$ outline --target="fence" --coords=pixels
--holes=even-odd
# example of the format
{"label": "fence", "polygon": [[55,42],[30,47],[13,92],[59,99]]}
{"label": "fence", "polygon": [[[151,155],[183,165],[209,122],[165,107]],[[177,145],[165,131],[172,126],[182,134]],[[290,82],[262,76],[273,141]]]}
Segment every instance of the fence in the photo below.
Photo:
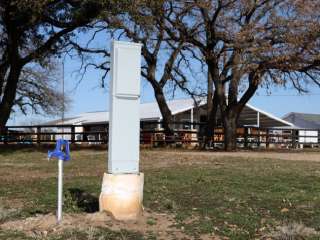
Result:
{"label": "fence", "polygon": [[[98,124],[96,125],[79,126],[71,125],[51,125],[23,126],[8,126],[0,133],[0,144],[31,144],[54,143],[59,138],[63,138],[68,140],[73,144],[107,144],[108,140],[108,124]],[[204,142],[208,148],[223,148],[224,140],[224,132],[223,128],[214,128],[213,135],[209,138],[205,137],[206,124],[201,123],[179,122],[172,123],[174,129],[173,134],[167,135],[161,127],[161,122],[141,122],[140,141],[142,145],[153,146],[175,146],[194,147],[203,146]],[[261,148],[259,147],[269,148],[273,147],[278,148],[295,148],[304,146],[319,147],[320,143],[320,130],[310,129],[267,128],[247,127],[239,127],[237,130],[237,146],[240,148]]]}

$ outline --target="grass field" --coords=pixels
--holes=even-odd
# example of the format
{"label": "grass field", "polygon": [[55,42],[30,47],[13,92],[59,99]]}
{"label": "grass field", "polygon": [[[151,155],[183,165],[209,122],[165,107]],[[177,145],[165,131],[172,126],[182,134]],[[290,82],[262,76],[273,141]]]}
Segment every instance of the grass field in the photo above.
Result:
{"label": "grass field", "polygon": [[[317,233],[320,229],[320,152],[300,153],[252,153],[248,152],[232,153],[197,152],[191,151],[145,150],[141,151],[141,168],[145,175],[144,205],[146,213],[144,219],[136,223],[119,223],[96,213],[102,177],[106,167],[106,151],[98,150],[80,150],[72,152],[72,160],[65,164],[65,184],[64,188],[65,200],[65,220],[69,227],[62,228],[42,225],[49,219],[54,219],[56,203],[56,177],[57,165],[56,161],[46,162],[46,151],[25,149],[0,151],[0,239],[150,239],[319,239]],[[296,234],[296,238],[279,238],[286,234]],[[95,218],[101,219],[98,224]],[[299,234],[305,238],[297,238]]]}

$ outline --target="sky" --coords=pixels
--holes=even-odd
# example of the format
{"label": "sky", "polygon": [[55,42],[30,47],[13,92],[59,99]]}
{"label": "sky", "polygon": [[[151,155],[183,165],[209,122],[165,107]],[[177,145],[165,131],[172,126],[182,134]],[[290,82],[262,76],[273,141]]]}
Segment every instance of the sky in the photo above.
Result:
{"label": "sky", "polygon": [[[101,86],[101,80],[102,72],[98,70],[90,69],[84,76],[81,82],[79,83],[80,76],[78,71],[81,63],[78,58],[74,58],[66,57],[64,61],[65,77],[65,95],[71,99],[72,103],[65,115],[67,117],[75,116],[80,113],[98,111],[104,111],[108,109],[108,83],[103,89]],[[320,87],[313,85],[309,85],[309,94],[301,95],[294,89],[272,88],[270,96],[265,89],[259,89],[249,103],[254,106],[272,114],[278,117],[282,117],[286,114],[290,112],[315,113],[320,114]],[[29,113],[27,116],[17,113],[12,115],[7,125],[18,125],[35,124],[59,118],[62,113],[56,113],[60,116],[45,116]],[[153,94],[153,90],[150,85],[145,80],[141,80],[141,102],[150,102],[155,101]],[[92,44],[99,47],[103,46],[106,41],[105,37],[101,36]],[[176,94],[175,98],[188,98],[182,92]],[[82,36],[81,39],[85,42],[89,36]],[[62,61],[59,66],[62,70]],[[169,95],[168,100],[173,99]],[[57,86],[58,89],[62,87]]]}

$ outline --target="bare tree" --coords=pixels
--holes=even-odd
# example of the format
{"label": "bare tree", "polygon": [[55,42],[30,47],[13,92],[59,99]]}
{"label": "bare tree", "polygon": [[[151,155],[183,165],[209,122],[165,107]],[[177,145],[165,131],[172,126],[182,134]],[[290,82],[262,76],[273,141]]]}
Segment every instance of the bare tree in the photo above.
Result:
{"label": "bare tree", "polygon": [[67,96],[62,96],[61,88],[59,87],[61,84],[61,75],[59,69],[56,68],[55,61],[46,66],[46,68],[42,68],[41,66],[27,66],[23,68],[17,87],[16,98],[15,98],[13,111],[20,110],[23,114],[27,115],[31,111],[36,114],[56,115],[61,113],[62,109],[67,109],[70,105],[71,99]]}
{"label": "bare tree", "polygon": [[[39,82],[28,83],[27,85],[23,85],[23,81],[27,82],[26,77],[29,71],[29,80],[35,79],[30,76],[30,68],[34,65],[40,64],[43,68],[47,59],[59,55],[74,35],[76,29],[83,27],[90,23],[101,13],[102,9],[106,9],[110,6],[109,1],[98,1],[90,0],[86,1],[70,0],[49,1],[25,0],[21,1],[13,0],[4,0],[0,2],[0,112],[0,130],[3,129],[9,117],[15,103],[22,106],[31,102],[21,102],[27,98],[21,96],[29,95],[28,99],[36,100],[32,94],[37,94],[37,92],[27,92],[28,90],[35,91],[35,87]],[[43,107],[49,111],[49,105]],[[41,90],[45,89],[43,84]],[[20,92],[17,94],[18,86]]]}
{"label": "bare tree", "polygon": [[[105,25],[101,23],[92,27],[92,36],[89,41],[84,46],[79,43],[72,42],[73,47],[77,50],[79,55],[84,63],[82,66],[84,74],[89,66],[105,70],[104,79],[109,71],[109,63],[110,51],[107,47],[102,49],[95,48],[94,46],[90,46],[90,43],[103,28],[107,33],[109,39],[128,40],[134,41],[142,44],[142,69],[141,73],[143,77],[153,88],[155,98],[158,104],[162,117],[162,123],[166,133],[169,135],[173,135],[172,126],[173,116],[167,103],[166,94],[166,89],[170,83],[175,86],[179,85],[182,89],[185,84],[184,75],[180,70],[178,66],[183,65],[184,59],[181,54],[183,50],[187,47],[186,41],[172,41],[167,34],[163,25],[165,19],[170,13],[165,1],[144,1],[138,2],[133,6],[131,5],[124,7],[126,14],[120,14],[103,18]],[[94,63],[94,59],[86,57],[85,56],[98,54],[99,53],[104,60],[99,63]]]}
{"label": "bare tree", "polygon": [[167,134],[172,134],[172,129],[170,125],[172,123],[173,119],[172,113],[168,106],[165,94],[165,88],[170,80],[172,83],[174,78],[175,78],[173,70],[185,43],[184,41],[170,42],[163,25],[165,21],[164,20],[170,13],[166,8],[165,1],[151,1],[147,3],[144,3],[133,11],[127,16],[120,16],[117,18],[109,18],[108,21],[110,26],[114,26],[123,31],[125,37],[142,44],[142,54],[143,58],[142,75],[151,85],[154,91],[154,95],[159,107],[163,120],[163,126]]}
{"label": "bare tree", "polygon": [[[171,26],[166,29],[170,36],[177,41],[181,41],[174,33],[179,30],[181,36],[199,50],[213,82],[214,95],[210,93],[212,89],[209,82],[208,96],[216,96],[225,132],[225,150],[236,150],[236,132],[239,116],[245,105],[255,93],[259,87],[271,84],[281,85],[292,84],[300,91],[305,91],[305,82],[312,82],[320,86],[319,72],[320,68],[320,58],[319,54],[320,46],[320,6],[317,1],[283,0],[246,1],[242,0],[193,0],[181,2],[168,1],[175,14],[170,15],[166,20]],[[216,107],[210,107],[211,116],[215,116]]]}

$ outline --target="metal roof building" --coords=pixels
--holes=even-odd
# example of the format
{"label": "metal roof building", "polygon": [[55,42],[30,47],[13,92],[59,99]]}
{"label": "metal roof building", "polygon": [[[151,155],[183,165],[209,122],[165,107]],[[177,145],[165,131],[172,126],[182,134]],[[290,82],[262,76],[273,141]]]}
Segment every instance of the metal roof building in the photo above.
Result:
{"label": "metal roof building", "polygon": [[[294,128],[294,124],[273,115],[251,105],[247,104],[240,115],[239,122],[240,126],[252,126],[265,128],[276,127]],[[200,100],[196,102],[192,99],[179,99],[168,101],[168,105],[176,121],[180,121],[201,122],[206,113],[205,106],[207,101]],[[99,111],[97,112],[89,112],[80,114],[77,116],[71,117],[64,120],[63,124],[77,125],[81,125],[104,124],[109,122],[109,112],[105,111]],[[162,117],[157,102],[152,102],[150,103],[144,103],[140,104],[140,117],[141,121],[161,121]],[[57,125],[62,123],[61,119],[45,123],[48,125],[53,124]]]}
{"label": "metal roof building", "polygon": [[320,114],[312,114],[302,113],[290,112],[283,117],[283,120],[287,121],[293,124],[299,128],[312,129],[320,129]]}

